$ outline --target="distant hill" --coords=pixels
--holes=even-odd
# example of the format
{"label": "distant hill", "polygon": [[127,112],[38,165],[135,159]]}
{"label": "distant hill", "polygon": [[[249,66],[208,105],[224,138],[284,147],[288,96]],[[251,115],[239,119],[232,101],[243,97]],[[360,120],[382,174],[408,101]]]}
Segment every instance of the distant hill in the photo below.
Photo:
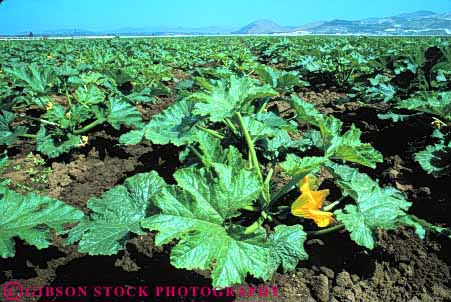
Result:
{"label": "distant hill", "polygon": [[302,25],[303,26],[294,27],[294,31],[304,31],[312,29],[321,25],[325,23],[324,21],[315,21],[317,22],[313,22]]}
{"label": "distant hill", "polygon": [[388,34],[405,35],[418,35],[431,33],[448,35],[451,34],[451,21],[450,14],[438,14],[428,11],[419,11],[417,12],[402,14],[390,17],[365,19],[352,21],[342,20],[333,20],[322,24],[309,30],[315,34],[365,34],[384,35]]}
{"label": "distant hill", "polygon": [[263,20],[258,20],[249,24],[237,31],[231,33],[234,34],[263,34],[278,33],[290,31],[293,28],[289,27],[285,27],[281,26],[274,22],[270,20],[269,20],[261,19]]}
{"label": "distant hill", "polygon": [[[425,10],[406,13],[388,17],[376,17],[357,20],[344,20],[338,19],[326,21],[319,21],[297,26],[284,26],[267,19],[258,20],[247,25],[240,29],[229,27],[211,26],[198,28],[178,27],[157,26],[147,27],[131,27],[116,29],[101,30],[69,29],[50,30],[37,32],[32,32],[36,36],[83,36],[110,35],[127,36],[140,35],[144,36],[167,35],[218,35],[238,34],[242,35],[251,34],[299,35],[310,34],[347,35],[451,35],[451,12],[445,13],[437,13]],[[15,33],[15,35],[19,35],[28,36],[29,32]],[[2,33],[2,29],[0,29],[0,36]],[[3,32],[3,34],[12,34]]]}
{"label": "distant hill", "polygon": [[159,27],[136,28],[130,27],[126,28],[122,28],[109,31],[108,33],[116,35],[139,35],[160,34],[158,33],[167,34],[189,34],[200,35],[223,34],[227,34],[236,29],[234,28],[228,27],[212,26],[196,28],[172,27],[167,27],[161,26]]}
{"label": "distant hill", "polygon": [[415,18],[419,18],[424,17],[431,16],[435,15],[435,13],[431,11],[425,10],[422,10],[418,11],[410,13],[405,13],[397,15],[394,17],[401,18],[410,19]]}
{"label": "distant hill", "polygon": [[381,35],[451,35],[451,13],[438,14],[431,11],[422,10],[414,12],[401,14],[389,17],[380,17],[357,20],[343,20],[337,19],[325,22],[320,21],[298,26],[282,26],[269,20],[259,20],[248,25],[233,33],[236,34],[263,34],[282,33],[291,34],[295,33],[304,34],[332,34],[353,35],[358,34]]}

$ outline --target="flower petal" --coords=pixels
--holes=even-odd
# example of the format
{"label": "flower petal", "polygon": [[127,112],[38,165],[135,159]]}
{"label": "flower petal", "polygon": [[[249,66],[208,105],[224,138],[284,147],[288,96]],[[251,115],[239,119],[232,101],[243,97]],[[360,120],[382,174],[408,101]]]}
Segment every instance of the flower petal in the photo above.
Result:
{"label": "flower petal", "polygon": [[334,220],[332,216],[334,215],[331,212],[327,212],[314,210],[310,210],[310,216],[312,217],[307,217],[313,219],[314,221],[318,226],[319,227],[326,227],[331,224]]}

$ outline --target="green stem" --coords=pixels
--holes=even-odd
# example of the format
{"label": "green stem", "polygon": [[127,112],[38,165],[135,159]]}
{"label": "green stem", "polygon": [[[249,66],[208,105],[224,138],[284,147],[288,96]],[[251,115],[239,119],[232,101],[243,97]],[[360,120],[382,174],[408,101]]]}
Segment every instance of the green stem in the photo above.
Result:
{"label": "green stem", "polygon": [[274,171],[273,168],[269,168],[271,169],[269,170],[264,182],[264,184],[269,186],[272,176]]}
{"label": "green stem", "polygon": [[60,127],[60,125],[56,123],[52,122],[39,118],[37,118],[25,115],[26,114],[19,114],[18,116],[23,118],[35,121],[57,127]]}
{"label": "green stem", "polygon": [[270,185],[271,180],[273,173],[274,169],[270,168],[263,183],[263,189],[262,193],[263,201],[263,207],[266,209],[271,200]]}
{"label": "green stem", "polygon": [[318,231],[308,232],[307,233],[309,237],[315,237],[324,235],[336,232],[341,230],[345,228],[345,225],[343,224],[337,224],[337,225],[324,229]]}
{"label": "green stem", "polygon": [[301,173],[292,178],[289,183],[288,183],[279,190],[276,194],[272,196],[271,201],[268,206],[269,207],[275,203],[277,201],[284,195],[289,192],[292,188],[294,186],[306,175],[302,173]]}
{"label": "green stem", "polygon": [[87,132],[93,128],[104,123],[106,121],[103,119],[98,119],[93,122],[80,129],[74,130],[73,133],[76,134],[82,134]]}
{"label": "green stem", "polygon": [[29,105],[25,104],[26,105],[17,106],[13,106],[12,109],[14,110],[18,110],[29,107]]}
{"label": "green stem", "polygon": [[260,209],[253,206],[244,206],[246,207],[242,207],[242,209],[247,211],[254,212],[259,212],[260,210]]}
{"label": "green stem", "polygon": [[348,74],[345,78],[342,84],[343,86],[349,78],[350,78],[353,73],[355,68],[354,67],[352,68],[351,69]]}
{"label": "green stem", "polygon": [[292,209],[291,208],[290,206],[279,206],[277,212],[270,212],[269,214],[274,217],[275,216],[279,215],[283,213],[288,212]]}
{"label": "green stem", "polygon": [[[410,215],[410,218],[415,222],[419,224],[427,230],[433,231],[435,232],[444,234],[444,231],[446,231],[446,228],[436,226],[423,219],[420,218],[414,215]],[[450,237],[451,239],[451,236],[447,235]]]}
{"label": "green stem", "polygon": [[23,137],[36,139],[37,137],[37,135],[31,134],[22,134],[19,136]]}
{"label": "green stem", "polygon": [[257,114],[262,113],[266,108],[270,100],[270,98],[266,98],[264,102],[261,106],[257,112]]}
{"label": "green stem", "polygon": [[234,134],[234,135],[239,136],[239,133],[237,129],[233,123],[229,118],[225,118],[225,120],[224,120],[227,126],[231,129]]}
{"label": "green stem", "polygon": [[214,130],[203,127],[204,126],[197,125],[196,127],[203,131],[207,132],[208,133],[217,138],[221,139],[221,141],[225,137],[218,132]]}
{"label": "green stem", "polygon": [[327,206],[323,207],[323,211],[329,212],[330,211],[333,209],[339,204],[347,197],[349,196],[345,195],[339,198],[339,199],[332,203]]}
{"label": "green stem", "polygon": [[261,216],[249,226],[245,229],[244,234],[251,234],[256,232],[262,224],[264,222],[265,218],[261,215]]}
{"label": "green stem", "polygon": [[71,99],[68,91],[67,87],[66,85],[65,90],[66,97],[69,107],[69,109],[72,105]]}
{"label": "green stem", "polygon": [[203,155],[193,146],[192,145],[188,145],[189,148],[195,155],[204,165],[205,166],[209,166],[204,162],[203,158]]}
{"label": "green stem", "polygon": [[253,141],[250,135],[242,117],[240,113],[241,112],[235,112],[237,117],[242,131],[248,146],[252,164],[256,170],[259,177],[261,181],[263,181],[263,177],[258,160]]}

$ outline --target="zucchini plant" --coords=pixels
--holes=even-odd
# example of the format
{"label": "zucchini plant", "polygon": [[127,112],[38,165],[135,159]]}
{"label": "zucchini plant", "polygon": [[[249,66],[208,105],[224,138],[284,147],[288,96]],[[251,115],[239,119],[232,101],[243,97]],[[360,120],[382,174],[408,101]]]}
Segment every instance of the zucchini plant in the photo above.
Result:
{"label": "zucchini plant", "polygon": [[[278,92],[249,78],[232,77],[228,80],[218,81],[205,85],[205,89],[173,105],[152,119],[150,123],[121,137],[121,142],[131,144],[146,138],[157,144],[172,144],[187,147],[185,158],[186,167],[174,172],[176,184],[168,185],[154,172],[133,176],[101,197],[90,200],[88,206],[94,213],[70,232],[70,243],[80,240],[80,250],[95,255],[101,254],[112,255],[125,248],[125,243],[131,233],[142,235],[152,231],[157,233],[155,241],[158,246],[178,241],[172,248],[171,262],[176,268],[210,270],[214,287],[225,287],[242,283],[248,274],[268,281],[280,266],[284,272],[294,269],[298,263],[308,257],[303,245],[306,238],[344,229],[348,231],[352,240],[363,247],[371,249],[377,245],[376,229],[394,229],[404,225],[414,228],[420,237],[424,237],[426,230],[445,233],[444,229],[436,227],[408,213],[411,204],[399,190],[388,186],[382,188],[377,182],[358,170],[355,165],[375,168],[377,163],[382,162],[382,155],[369,144],[361,141],[361,131],[353,125],[345,132],[343,123],[335,117],[322,114],[312,105],[294,96],[287,101],[296,113],[296,121],[291,122],[272,112],[265,112],[272,98],[277,98]],[[273,139],[282,133],[296,133],[300,124],[308,124],[315,128],[308,131],[308,143],[285,149],[282,157],[272,157],[270,161],[262,155],[269,150],[259,141]],[[317,176],[320,171],[328,171],[343,196],[328,201],[329,189],[320,189]],[[279,188],[274,181],[277,172],[290,179]],[[316,149],[317,156],[304,155],[310,149]],[[298,184],[300,191],[297,198],[291,197]],[[108,236],[102,236],[107,228]]]}

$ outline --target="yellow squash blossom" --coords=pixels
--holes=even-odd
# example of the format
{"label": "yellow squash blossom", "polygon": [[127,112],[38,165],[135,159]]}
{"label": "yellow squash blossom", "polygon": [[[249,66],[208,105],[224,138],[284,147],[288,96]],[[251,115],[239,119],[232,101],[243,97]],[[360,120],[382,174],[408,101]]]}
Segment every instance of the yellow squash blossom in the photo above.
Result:
{"label": "yellow squash blossom", "polygon": [[83,147],[87,145],[89,140],[88,136],[81,136],[81,143],[77,146],[79,147]]}
{"label": "yellow squash blossom", "polygon": [[48,102],[46,106],[46,110],[51,110],[52,109],[54,104],[52,102]]}
{"label": "yellow squash blossom", "polygon": [[316,179],[310,176],[305,176],[300,184],[300,188],[301,194],[292,205],[291,210],[293,215],[313,220],[320,227],[325,227],[332,223],[334,220],[332,216],[333,214],[330,212],[321,211],[320,209],[329,193],[328,189],[316,191],[312,190],[312,186],[313,186]]}
{"label": "yellow squash blossom", "polygon": [[433,122],[430,123],[438,129],[440,129],[442,125],[441,125],[440,121],[435,119]]}

